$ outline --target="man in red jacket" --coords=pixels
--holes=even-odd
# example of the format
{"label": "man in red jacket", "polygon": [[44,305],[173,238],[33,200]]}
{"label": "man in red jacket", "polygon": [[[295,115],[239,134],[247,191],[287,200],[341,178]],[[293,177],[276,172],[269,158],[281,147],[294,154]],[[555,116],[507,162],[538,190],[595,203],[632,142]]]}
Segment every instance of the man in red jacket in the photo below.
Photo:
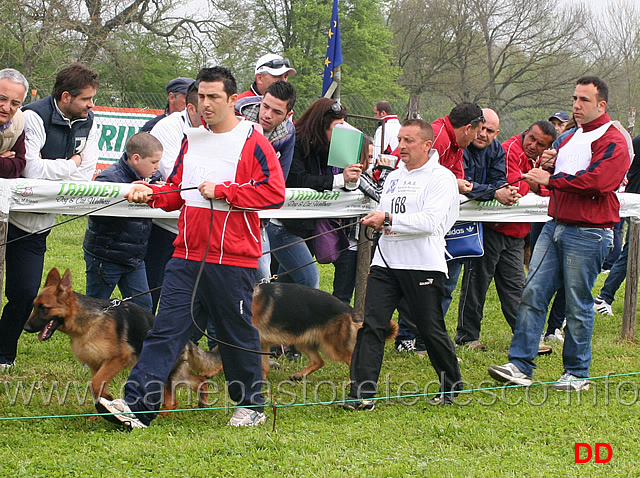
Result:
{"label": "man in red jacket", "polygon": [[[479,340],[480,331],[486,294],[492,279],[494,279],[504,317],[513,331],[516,324],[516,314],[521,300],[525,278],[523,266],[524,262],[524,238],[530,230],[530,223],[515,222],[513,223],[485,223],[484,234],[484,255],[476,260],[470,261],[466,272],[469,280],[465,281],[460,293],[461,304],[457,332],[455,339],[456,343],[477,350],[484,350],[485,346]],[[502,190],[501,194],[511,193],[516,200],[528,193],[531,187],[526,180],[516,181],[533,168],[535,160],[547,149],[551,146],[556,137],[555,127],[549,121],[536,121],[524,133],[514,136],[501,144],[505,152],[506,175],[507,183],[516,182]],[[533,192],[540,192],[537,183],[533,183]]]}
{"label": "man in red jacket", "polygon": [[547,308],[553,295],[562,283],[565,287],[567,328],[563,352],[564,373],[552,387],[557,390],[574,391],[589,389],[589,370],[591,359],[591,340],[593,325],[593,299],[591,292],[603,261],[612,245],[613,238],[612,227],[619,219],[619,204],[615,192],[620,185],[630,164],[629,146],[618,123],[612,122],[606,111],[608,87],[599,77],[586,76],[578,79],[573,98],[573,113],[580,128],[561,143],[554,165],[533,168],[523,175],[526,179],[551,191],[548,214],[555,219],[545,224],[540,235],[530,263],[529,277],[517,315],[516,327],[509,351],[509,364],[489,367],[489,374],[498,381],[524,385],[531,384],[539,340],[545,324]]}
{"label": "man in red jacket", "polygon": [[435,120],[432,124],[434,135],[433,149],[437,150],[439,154],[439,162],[454,173],[458,181],[459,193],[464,194],[472,190],[472,184],[465,179],[463,163],[463,149],[467,148],[475,138],[485,120],[482,110],[478,105],[468,102],[463,102],[452,109],[449,115]]}
{"label": "man in red jacket", "polygon": [[[179,354],[196,329],[194,319],[202,327],[209,319],[213,321],[218,340],[260,352],[260,336],[251,323],[252,292],[259,258],[262,254],[259,219],[256,209],[281,208],[285,195],[285,183],[280,163],[270,142],[254,129],[254,123],[236,117],[233,110],[238,96],[235,79],[229,70],[219,67],[202,69],[198,76],[198,107],[207,127],[188,129],[172,174],[165,186],[135,185],[126,195],[130,202],[145,202],[168,211],[181,209],[174,254],[166,267],[159,312],[145,340],[141,354],[126,384],[124,399],[108,400],[103,398],[95,405],[99,411],[114,414],[103,416],[107,420],[132,428],[143,428],[149,425],[159,408],[164,384]],[[220,350],[230,397],[239,405],[228,424],[234,426],[254,426],[264,423],[261,362],[260,355],[220,344]],[[156,196],[152,193],[174,191]]]}

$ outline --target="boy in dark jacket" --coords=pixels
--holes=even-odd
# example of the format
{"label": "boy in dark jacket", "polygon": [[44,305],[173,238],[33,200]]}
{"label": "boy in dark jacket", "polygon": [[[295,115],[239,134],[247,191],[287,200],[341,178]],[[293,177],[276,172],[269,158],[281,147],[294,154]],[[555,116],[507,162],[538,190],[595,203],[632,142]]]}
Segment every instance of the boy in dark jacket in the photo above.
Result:
{"label": "boy in dark jacket", "polygon": [[[133,297],[132,301],[152,312],[152,302],[150,294],[135,295],[148,291],[148,285],[144,260],[147,249],[148,239],[151,229],[151,219],[139,218],[106,217],[90,216],[83,245],[86,267],[86,294],[91,297],[108,300],[117,285],[123,297]],[[126,143],[126,151],[117,163],[106,169],[96,177],[96,181],[102,181],[120,183],[130,183],[137,181],[153,182],[158,178],[156,174],[158,170],[163,148],[158,139],[146,132],[141,132],[132,136]]]}

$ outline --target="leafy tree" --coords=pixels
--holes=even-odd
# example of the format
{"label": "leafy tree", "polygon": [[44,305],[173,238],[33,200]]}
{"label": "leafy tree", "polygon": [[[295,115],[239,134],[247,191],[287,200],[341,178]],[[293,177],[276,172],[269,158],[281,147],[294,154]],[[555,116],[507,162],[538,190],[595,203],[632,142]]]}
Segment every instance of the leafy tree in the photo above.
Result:
{"label": "leafy tree", "polygon": [[[225,13],[225,17],[234,19],[227,26],[230,31],[239,33],[234,42],[221,45],[228,48],[217,49],[222,62],[230,65],[242,85],[248,86],[253,80],[253,67],[257,58],[268,52],[280,53],[290,59],[298,73],[289,80],[295,85],[300,98],[314,98],[320,95],[322,87],[323,60],[326,53],[326,43],[332,7],[332,1],[308,2],[304,0],[260,0],[231,3],[225,0],[214,0],[215,8]],[[342,68],[342,96],[347,97],[359,97],[371,103],[383,98],[402,96],[402,91],[396,81],[400,70],[393,60],[393,52],[390,44],[391,34],[383,25],[380,2],[375,0],[343,0],[339,6],[339,12],[344,62]]]}

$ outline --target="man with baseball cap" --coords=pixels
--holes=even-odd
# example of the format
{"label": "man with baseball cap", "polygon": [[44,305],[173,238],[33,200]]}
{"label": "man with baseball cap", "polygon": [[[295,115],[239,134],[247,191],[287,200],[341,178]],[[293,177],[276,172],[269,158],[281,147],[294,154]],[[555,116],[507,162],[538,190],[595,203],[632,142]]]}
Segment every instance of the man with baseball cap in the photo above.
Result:
{"label": "man with baseball cap", "polygon": [[288,74],[296,74],[296,70],[291,67],[288,59],[276,54],[269,53],[259,58],[256,63],[255,70],[255,80],[250,89],[240,94],[237,99],[253,96],[264,96],[266,89],[273,83],[279,80],[288,81]]}
{"label": "man with baseball cap", "polygon": [[549,118],[549,122],[553,124],[557,132],[558,136],[564,132],[567,124],[570,118],[569,114],[564,111],[557,111]]}
{"label": "man with baseball cap", "polygon": [[182,112],[186,107],[186,94],[189,87],[195,80],[191,78],[183,77],[178,77],[168,82],[165,87],[168,97],[165,112],[146,122],[141,131],[150,132],[157,122],[175,112]]}

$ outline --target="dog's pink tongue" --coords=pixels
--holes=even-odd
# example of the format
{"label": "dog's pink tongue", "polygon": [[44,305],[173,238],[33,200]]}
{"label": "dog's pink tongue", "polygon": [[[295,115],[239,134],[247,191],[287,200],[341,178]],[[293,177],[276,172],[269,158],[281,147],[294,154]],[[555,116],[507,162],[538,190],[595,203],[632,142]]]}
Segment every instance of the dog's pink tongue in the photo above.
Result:
{"label": "dog's pink tongue", "polygon": [[51,321],[47,323],[40,333],[38,335],[38,339],[42,341],[42,340],[46,340],[50,335],[51,330],[54,326],[54,322],[52,319]]}

